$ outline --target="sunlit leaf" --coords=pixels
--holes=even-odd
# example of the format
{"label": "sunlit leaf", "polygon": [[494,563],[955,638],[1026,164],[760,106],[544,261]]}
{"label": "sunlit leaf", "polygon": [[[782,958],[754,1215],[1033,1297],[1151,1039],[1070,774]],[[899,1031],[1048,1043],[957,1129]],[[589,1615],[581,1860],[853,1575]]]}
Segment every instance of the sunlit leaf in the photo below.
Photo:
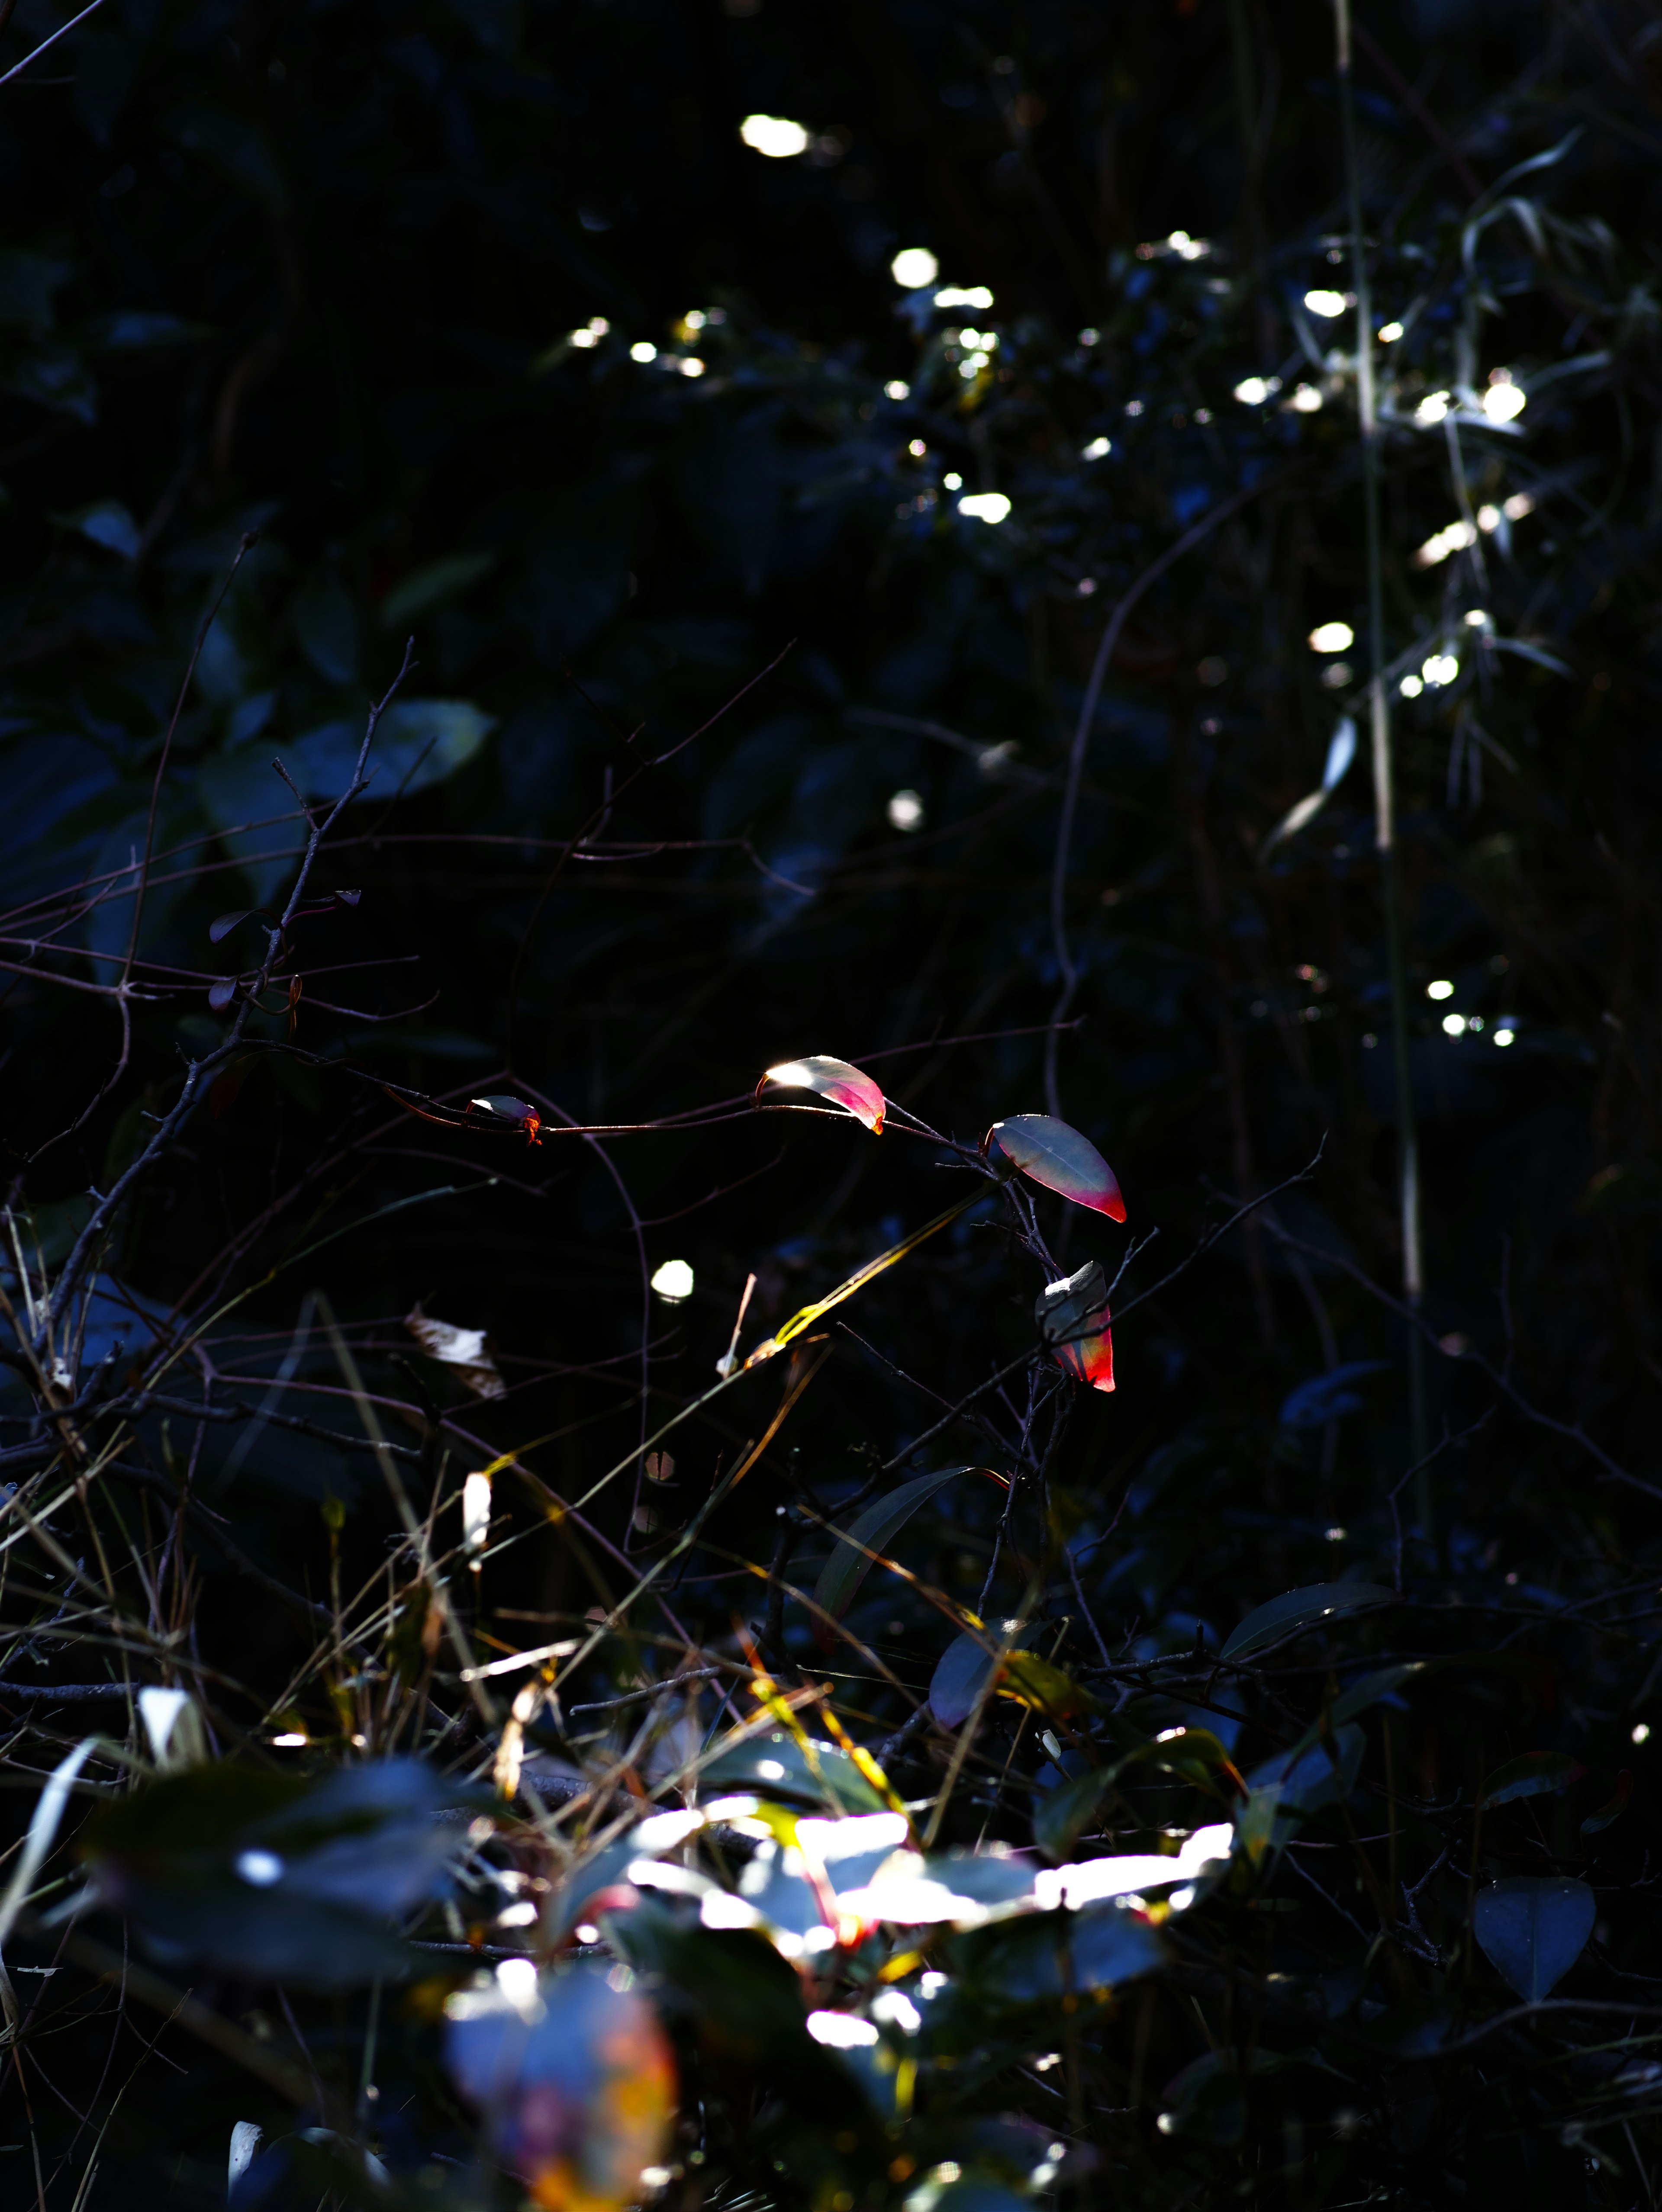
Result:
{"label": "sunlit leaf", "polygon": [[1065,1673],[1044,1659],[1028,1651],[1013,1650],[1005,1658],[996,1686],[996,1693],[1058,1718],[1065,1718],[1093,1709],[1097,1701]]}
{"label": "sunlit leaf", "polygon": [[405,1317],[405,1324],[429,1357],[455,1370],[460,1381],[483,1400],[500,1399],[506,1395],[506,1386],[496,1366],[485,1331],[462,1328],[427,1316],[418,1303]]}
{"label": "sunlit leaf", "polygon": [[[867,1552],[883,1552],[915,1510],[967,1468],[940,1469],[900,1486],[857,1516],[837,1541],[818,1580],[813,1595],[817,1606],[834,1620],[843,1617],[874,1563]],[[822,1650],[831,1651],[837,1640],[829,1623],[817,1612],[813,1622],[814,1632]]]}
{"label": "sunlit leaf", "polygon": [[674,2116],[677,2075],[668,2042],[649,2000],[612,1972],[585,1962],[541,1975],[529,1959],[505,1960],[490,1985],[454,1992],[446,2004],[445,2061],[463,2097],[484,2115],[499,2161],[528,2184],[533,2203],[553,2212],[613,2212],[648,2193],[642,2175],[665,2154]]}
{"label": "sunlit leaf", "polygon": [[1632,1795],[1633,1776],[1630,1770],[1622,1770],[1618,1775],[1614,1792],[1610,1799],[1586,1816],[1580,1824],[1580,1835],[1585,1838],[1601,1832],[1613,1824],[1626,1808]]}
{"label": "sunlit leaf", "polygon": [[701,1785],[706,1796],[719,1790],[753,1789],[765,1796],[828,1807],[834,1812],[877,1813],[888,1809],[882,1796],[861,1772],[850,1755],[832,1743],[811,1741],[805,1745],[781,1729],[720,1751],[702,1771]]}
{"label": "sunlit leaf", "polygon": [[1111,1393],[1115,1388],[1106,1281],[1100,1263],[1092,1260],[1074,1273],[1044,1287],[1035,1304],[1035,1322],[1045,1343],[1064,1370],[1096,1389]]}
{"label": "sunlit leaf", "polygon": [[467,1105],[468,1113],[478,1113],[495,1121],[517,1131],[523,1131],[530,1143],[539,1143],[541,1118],[539,1110],[533,1103],[508,1094],[487,1094],[469,1099]]}
{"label": "sunlit leaf", "polygon": [[1358,1582],[1308,1586],[1289,1591],[1257,1608],[1237,1626],[1222,1645],[1220,1656],[1225,1660],[1234,1659],[1303,1628],[1355,1610],[1392,1601],[1396,1593],[1382,1586]]}
{"label": "sunlit leaf", "polygon": [[1001,1155],[1032,1180],[1078,1204],[1100,1211],[1119,1223],[1126,1218],[1123,1198],[1114,1172],[1093,1144],[1070,1125],[1046,1115],[1019,1115],[993,1124],[983,1140],[982,1150],[995,1161]]}
{"label": "sunlit leaf", "polygon": [[758,1098],[768,1085],[782,1089],[807,1089],[842,1106],[863,1122],[874,1134],[881,1134],[886,1103],[880,1086],[868,1076],[851,1064],[827,1055],[811,1055],[769,1067],[758,1088]]}
{"label": "sunlit leaf", "polygon": [[1527,1753],[1502,1765],[1485,1778],[1477,1802],[1485,1809],[1540,1795],[1555,1793],[1567,1787],[1586,1771],[1576,1761],[1559,1752]]}
{"label": "sunlit leaf", "polygon": [[1514,1877],[1495,1882],[1477,1896],[1473,1912],[1473,1929],[1480,1946],[1501,1975],[1524,2001],[1533,2003],[1545,1997],[1576,1961],[1592,1934],[1598,1912],[1594,1892],[1584,1882],[1564,1877]]}

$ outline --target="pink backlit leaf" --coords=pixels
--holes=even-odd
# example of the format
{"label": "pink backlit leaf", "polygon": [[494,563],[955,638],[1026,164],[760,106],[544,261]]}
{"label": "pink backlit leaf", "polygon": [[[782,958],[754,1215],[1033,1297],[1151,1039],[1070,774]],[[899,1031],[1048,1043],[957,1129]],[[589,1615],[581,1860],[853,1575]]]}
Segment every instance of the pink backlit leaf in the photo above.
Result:
{"label": "pink backlit leaf", "polygon": [[1032,1180],[1076,1203],[1101,1211],[1117,1222],[1125,1221],[1125,1207],[1117,1182],[1111,1167],[1090,1141],[1065,1122],[1047,1115],[1019,1115],[994,1124],[983,1139],[983,1151],[995,1159],[1001,1155]]}
{"label": "pink backlit leaf", "polygon": [[758,1100],[764,1088],[807,1089],[848,1109],[875,1134],[881,1133],[886,1103],[879,1085],[852,1064],[827,1055],[811,1055],[770,1066],[757,1088]]}
{"label": "pink backlit leaf", "polygon": [[1035,1319],[1048,1349],[1064,1371],[1097,1389],[1111,1393],[1115,1388],[1105,1277],[1099,1262],[1092,1260],[1071,1276],[1052,1284],[1041,1292],[1035,1307]]}

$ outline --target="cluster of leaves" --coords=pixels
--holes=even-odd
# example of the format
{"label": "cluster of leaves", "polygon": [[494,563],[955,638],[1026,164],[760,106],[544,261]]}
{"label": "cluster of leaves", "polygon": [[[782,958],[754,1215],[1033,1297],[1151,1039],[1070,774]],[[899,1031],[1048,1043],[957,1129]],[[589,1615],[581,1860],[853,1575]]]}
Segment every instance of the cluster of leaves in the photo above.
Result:
{"label": "cluster of leaves", "polygon": [[[0,1906],[6,2134],[41,2206],[224,2201],[276,2205],[333,2202],[991,2211],[1014,2202],[1638,2205],[1659,2164],[1650,1733],[1657,1571],[1653,766],[1656,307],[1648,195],[1661,46],[1642,7],[1363,11],[1355,64],[1384,470],[1385,624],[1428,1293],[1401,1298],[1387,939],[1366,770],[1367,614],[1355,319],[1331,23],[1231,0],[1067,18],[1023,5],[892,10],[350,3],[277,11],[108,0],[1,95],[9,240],[0,257],[0,757],[6,781],[0,1695],[18,1843]],[[801,116],[801,153],[771,160],[739,135],[752,111]],[[1405,1380],[1413,1345],[1431,1362],[1430,1433],[1416,1462]],[[26,0],[1,30],[16,58],[73,11]],[[895,250],[929,246],[937,281],[892,282]]]}

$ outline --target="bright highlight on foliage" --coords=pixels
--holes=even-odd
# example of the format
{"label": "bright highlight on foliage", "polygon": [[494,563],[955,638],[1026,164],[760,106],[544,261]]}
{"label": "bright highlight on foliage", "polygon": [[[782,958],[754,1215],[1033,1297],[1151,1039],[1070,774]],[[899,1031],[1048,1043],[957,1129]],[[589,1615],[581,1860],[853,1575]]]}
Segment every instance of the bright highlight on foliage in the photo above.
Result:
{"label": "bright highlight on foliage", "polygon": [[965,289],[953,287],[943,288],[934,295],[934,306],[939,309],[965,307],[982,312],[990,309],[994,303],[994,294],[985,285]]}
{"label": "bright highlight on foliage", "polygon": [[1442,422],[1450,412],[1451,397],[1447,392],[1439,390],[1425,395],[1415,408],[1414,417],[1415,422],[1423,427],[1434,426]]}
{"label": "bright highlight on foliage", "polygon": [[575,349],[592,349],[599,344],[600,338],[609,332],[610,325],[606,318],[595,317],[586,326],[572,330],[568,335],[568,343]]}
{"label": "bright highlight on foliage", "polygon": [[903,401],[910,397],[910,386],[903,380],[892,380],[885,384],[884,389],[885,396],[893,401]]}
{"label": "bright highlight on foliage", "polygon": [[893,257],[891,264],[891,271],[895,282],[905,290],[917,290],[934,284],[939,274],[939,264],[935,256],[925,247],[916,246],[903,249]]}
{"label": "bright highlight on foliage", "polygon": [[965,495],[958,502],[959,512],[991,525],[1000,524],[1009,515],[1012,502],[1006,495],[995,492]]}
{"label": "bright highlight on foliage", "polygon": [[1311,649],[1320,653],[1342,653],[1350,647],[1355,640],[1355,632],[1349,624],[1342,621],[1332,621],[1319,625],[1310,633],[1308,641]]}
{"label": "bright highlight on foliage", "polygon": [[769,1068],[757,1089],[758,1100],[764,1085],[807,1089],[847,1109],[876,1134],[881,1133],[886,1104],[881,1089],[872,1079],[853,1065],[828,1055],[811,1055]]}
{"label": "bright highlight on foliage", "polygon": [[921,795],[914,790],[904,788],[893,793],[887,804],[886,815],[890,824],[898,830],[906,833],[916,831],[923,823],[925,810]]}
{"label": "bright highlight on foliage", "polygon": [[1294,412],[1307,414],[1320,410],[1324,403],[1321,392],[1316,387],[1301,382],[1294,390],[1288,404]]}
{"label": "bright highlight on foliage", "polygon": [[468,1474],[465,1480],[462,1498],[462,1512],[465,1552],[473,1559],[483,1551],[487,1539],[491,1507],[492,1484],[490,1476],[483,1473]]}
{"label": "bright highlight on foliage", "polygon": [[813,2039],[825,2047],[835,2049],[854,2049],[874,2045],[878,2039],[878,2030],[869,2021],[845,2014],[824,2009],[810,2012],[807,2018],[807,2032]]}
{"label": "bright highlight on foliage", "polygon": [[1495,1030],[1493,1041],[1497,1047],[1508,1047],[1514,1042],[1515,1031],[1508,1027],[1501,1027]]}
{"label": "bright highlight on foliage", "polygon": [[654,344],[647,341],[636,341],[630,346],[630,357],[636,362],[644,365],[656,361],[658,349]]}
{"label": "bright highlight on foliage", "polygon": [[694,1272],[690,1264],[680,1259],[672,1259],[662,1263],[650,1279],[652,1290],[661,1299],[672,1304],[683,1302],[691,1296],[694,1287]]}
{"label": "bright highlight on foliage", "polygon": [[1523,411],[1526,404],[1526,394],[1511,380],[1510,372],[1497,371],[1493,373],[1488,388],[1482,396],[1481,403],[1483,413],[1494,422],[1502,423],[1513,421]]}
{"label": "bright highlight on foliage", "polygon": [[1318,288],[1307,291],[1304,296],[1304,305],[1311,313],[1324,319],[1335,319],[1342,314],[1348,303],[1345,295],[1334,290]]}
{"label": "bright highlight on foliage", "polygon": [[1282,389],[1282,380],[1277,377],[1264,378],[1257,376],[1251,376],[1243,380],[1233,387],[1233,397],[1239,402],[1250,405],[1261,405]]}
{"label": "bright highlight on foliage", "polygon": [[1450,1013],[1443,1018],[1441,1026],[1444,1033],[1451,1036],[1457,1036],[1464,1033],[1467,1025],[1465,1018],[1458,1013]]}
{"label": "bright highlight on foliage", "polygon": [[1377,334],[1379,342],[1385,344],[1391,344],[1399,340],[1404,334],[1404,325],[1399,321],[1392,320],[1380,327]]}
{"label": "bright highlight on foliage", "polygon": [[740,135],[745,145],[770,159],[788,159],[807,151],[812,135],[803,125],[794,120],[756,112],[745,118],[740,126]]}
{"label": "bright highlight on foliage", "polygon": [[1433,1000],[1440,1001],[1446,1000],[1453,995],[1454,985],[1451,980],[1439,979],[1429,982],[1426,988],[1426,995]]}
{"label": "bright highlight on foliage", "polygon": [[1111,441],[1105,436],[1099,435],[1090,441],[1083,449],[1082,457],[1086,461],[1093,461],[1107,456],[1112,451]]}
{"label": "bright highlight on foliage", "polygon": [[1457,658],[1452,654],[1433,654],[1422,665],[1421,672],[1428,687],[1439,688],[1451,684],[1458,676],[1459,665]]}

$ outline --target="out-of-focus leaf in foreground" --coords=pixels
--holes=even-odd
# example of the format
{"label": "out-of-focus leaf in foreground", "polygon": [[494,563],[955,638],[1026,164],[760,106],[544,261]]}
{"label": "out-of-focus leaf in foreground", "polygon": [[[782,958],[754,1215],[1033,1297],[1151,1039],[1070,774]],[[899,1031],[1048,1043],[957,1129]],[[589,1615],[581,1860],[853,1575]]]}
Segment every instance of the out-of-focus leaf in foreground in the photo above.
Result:
{"label": "out-of-focus leaf in foreground", "polygon": [[437,1895],[466,1836],[466,1812],[478,1796],[412,1758],[396,1758],[338,1771],[314,1784],[227,1760],[168,1777],[100,1812],[90,1828],[87,1847],[99,1899],[131,1919],[149,1954],[171,1964],[199,1961],[240,1973],[331,1988],[408,1972],[415,1959],[395,1923]]}
{"label": "out-of-focus leaf in foreground", "polygon": [[663,2154],[675,2113],[676,2077],[673,2055],[653,2007],[621,1972],[581,1963],[563,1972],[539,1974],[530,1960],[512,1959],[479,1987],[457,1991],[446,2003],[445,2059],[462,2096],[484,2116],[497,2160],[528,2185],[533,2203],[552,2212],[607,2212],[642,2199],[644,2173]]}

